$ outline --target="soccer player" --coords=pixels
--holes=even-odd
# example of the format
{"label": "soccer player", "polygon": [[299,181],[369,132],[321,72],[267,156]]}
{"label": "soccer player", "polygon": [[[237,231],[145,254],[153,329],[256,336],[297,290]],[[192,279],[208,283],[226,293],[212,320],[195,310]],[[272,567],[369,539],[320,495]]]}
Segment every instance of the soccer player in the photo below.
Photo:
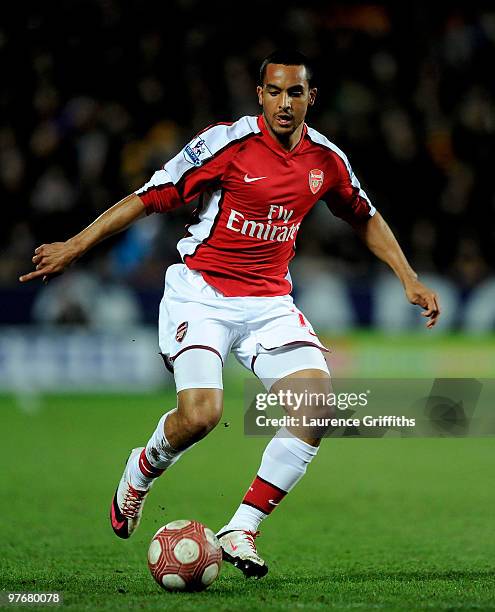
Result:
{"label": "soccer player", "polygon": [[[391,230],[367,197],[342,150],[304,122],[317,94],[308,60],[296,51],[270,54],[262,63],[257,94],[262,113],[257,117],[245,116],[232,123],[221,123],[206,128],[155,174],[148,183],[107,210],[83,231],[66,241],[39,246],[32,260],[37,270],[20,277],[22,282],[41,277],[44,281],[60,273],[100,241],[124,229],[146,214],[166,212],[200,197],[185,236],[177,244],[183,263],[168,268],[159,317],[159,343],[166,365],[173,370],[177,389],[177,406],[163,415],[145,447],[132,449],[111,505],[111,524],[118,537],[129,538],[139,524],[145,498],[156,479],[220,422],[223,405],[222,367],[229,352],[273,390],[290,389],[294,379],[305,379],[314,391],[328,391],[330,376],[322,351],[326,351],[305,316],[293,303],[288,265],[294,254],[294,244],[303,218],[322,199],[333,214],[349,222],[371,251],[390,266],[402,283],[408,301],[421,307],[429,328],[435,326],[440,313],[437,295],[422,284],[408,263]],[[269,570],[254,546],[258,527],[301,478],[318,451],[320,437],[316,432],[296,433],[284,428],[268,443],[257,474],[233,516],[218,533],[225,558],[249,576],[262,577]]]}

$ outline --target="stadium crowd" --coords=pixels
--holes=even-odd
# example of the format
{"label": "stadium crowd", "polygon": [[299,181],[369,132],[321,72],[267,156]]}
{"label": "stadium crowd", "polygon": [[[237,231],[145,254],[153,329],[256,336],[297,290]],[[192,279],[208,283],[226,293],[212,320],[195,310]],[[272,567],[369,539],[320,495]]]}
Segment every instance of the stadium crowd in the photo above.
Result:
{"label": "stadium crowd", "polygon": [[[345,151],[364,188],[392,227],[417,271],[443,277],[465,295],[492,277],[495,263],[495,187],[490,178],[495,154],[495,83],[492,76],[495,59],[495,10],[432,4],[426,13],[420,2],[403,5],[329,5],[323,2],[285,3],[283,12],[275,3],[250,3],[250,15],[236,19],[200,0],[174,0],[162,6],[112,0],[81,1],[33,6],[29,17],[14,16],[0,28],[0,64],[4,75],[0,100],[3,120],[0,129],[0,191],[4,216],[1,224],[0,293],[15,289],[18,275],[29,270],[32,251],[37,244],[67,239],[110,205],[148,180],[152,173],[207,124],[258,113],[255,90],[259,61],[276,47],[296,47],[315,62],[319,99],[308,121]],[[178,260],[175,245],[192,210],[188,208],[169,215],[154,215],[87,255],[77,266],[81,297],[100,286],[123,285],[136,291],[161,290],[164,268]],[[381,268],[352,235],[352,231],[321,206],[314,210],[300,232],[294,269],[296,281],[334,275],[357,287],[369,286]],[[50,308],[35,297],[31,315],[41,321]],[[66,313],[58,319],[78,320],[78,313]],[[137,318],[140,306],[126,304]]]}

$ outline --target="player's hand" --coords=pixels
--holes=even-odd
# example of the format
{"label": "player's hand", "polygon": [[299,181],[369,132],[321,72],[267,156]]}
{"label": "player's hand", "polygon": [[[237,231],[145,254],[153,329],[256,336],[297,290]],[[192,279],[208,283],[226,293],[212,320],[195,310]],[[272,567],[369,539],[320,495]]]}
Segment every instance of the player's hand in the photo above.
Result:
{"label": "player's hand", "polygon": [[26,282],[41,277],[44,283],[47,283],[50,279],[63,273],[68,266],[79,256],[68,242],[56,242],[49,244],[44,244],[35,249],[35,253],[31,260],[36,266],[35,271],[23,275],[19,277],[19,282]]}
{"label": "player's hand", "polygon": [[436,293],[417,280],[411,280],[406,283],[404,287],[408,300],[413,304],[421,306],[425,311],[420,314],[429,319],[425,326],[431,328],[436,324],[440,315],[439,299]]}

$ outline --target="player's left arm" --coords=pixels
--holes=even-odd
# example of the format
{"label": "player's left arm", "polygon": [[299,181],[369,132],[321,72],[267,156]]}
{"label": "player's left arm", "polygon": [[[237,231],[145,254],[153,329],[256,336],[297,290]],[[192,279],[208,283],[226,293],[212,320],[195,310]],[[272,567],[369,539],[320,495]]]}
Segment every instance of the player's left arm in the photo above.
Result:
{"label": "player's left arm", "polygon": [[339,154],[332,155],[330,161],[333,165],[328,168],[334,180],[322,197],[333,214],[349,223],[371,251],[380,259],[390,266],[402,283],[408,300],[413,304],[421,306],[425,311],[421,314],[428,319],[426,326],[431,329],[436,323],[440,314],[439,300],[437,294],[418,280],[418,276],[408,262],[391,229],[380,214],[371,203],[367,195],[361,188],[360,184],[344,154],[340,150]]}
{"label": "player's left arm", "polygon": [[413,304],[421,306],[424,310],[421,314],[429,319],[426,326],[431,329],[438,320],[440,313],[439,299],[437,294],[418,280],[418,276],[409,263],[391,229],[377,210],[373,216],[366,220],[353,224],[353,228],[370,250],[375,255],[390,266],[402,283],[408,300]]}

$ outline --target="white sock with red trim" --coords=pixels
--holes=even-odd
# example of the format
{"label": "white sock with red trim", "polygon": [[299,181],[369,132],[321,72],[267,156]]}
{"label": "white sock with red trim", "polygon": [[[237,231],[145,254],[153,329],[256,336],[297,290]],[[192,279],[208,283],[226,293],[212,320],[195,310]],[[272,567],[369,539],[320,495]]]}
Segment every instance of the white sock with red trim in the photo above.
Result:
{"label": "white sock with red trim", "polygon": [[165,435],[165,422],[168,416],[177,409],[173,409],[161,417],[156,428],[146,446],[139,456],[129,467],[130,480],[132,485],[138,489],[144,490],[148,489],[154,480],[175,463],[186,450],[178,451],[170,445]]}
{"label": "white sock with red trim", "polygon": [[268,444],[263,454],[261,465],[256,476],[238,509],[228,523],[218,533],[234,530],[256,531],[261,521],[269,515],[279,504],[284,497],[297,483],[305,473],[308,465],[317,454],[318,448],[310,445],[291,434],[287,429],[283,428],[277,434]]}

